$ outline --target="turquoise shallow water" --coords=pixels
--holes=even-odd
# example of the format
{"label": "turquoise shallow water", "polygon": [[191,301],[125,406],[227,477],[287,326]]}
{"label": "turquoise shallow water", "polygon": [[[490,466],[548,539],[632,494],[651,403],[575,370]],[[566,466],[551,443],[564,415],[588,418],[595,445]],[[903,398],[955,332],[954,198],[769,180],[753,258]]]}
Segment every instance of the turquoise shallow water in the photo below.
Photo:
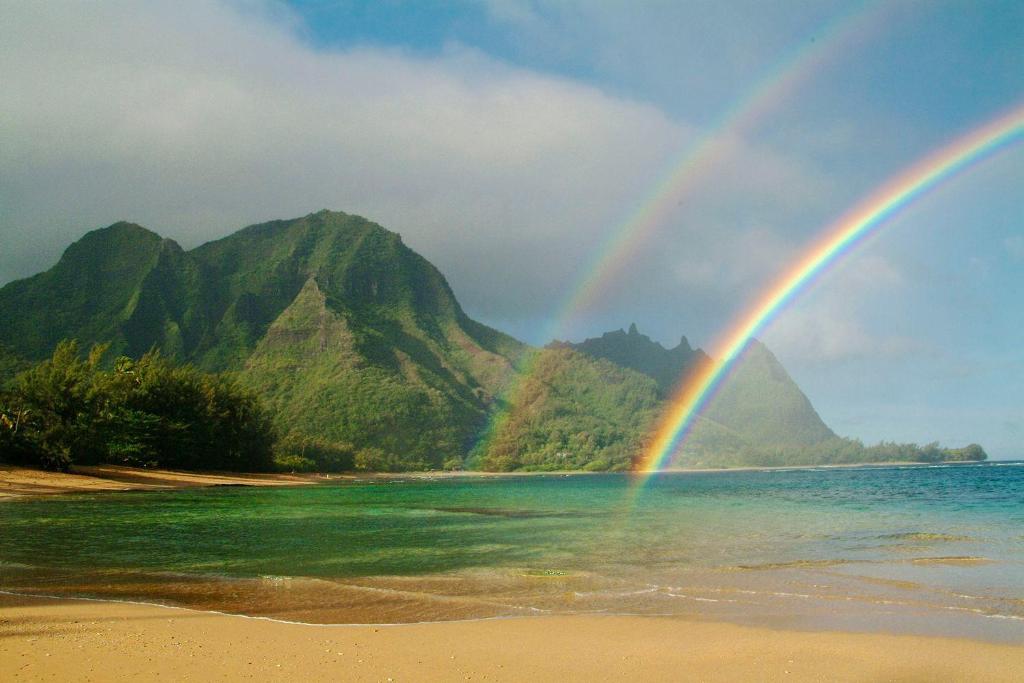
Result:
{"label": "turquoise shallow water", "polygon": [[13,591],[144,600],[301,621],[328,623],[381,623],[577,612],[665,614],[795,627],[925,632],[1024,641],[1024,462],[966,465],[659,474],[639,492],[626,475],[564,475],[486,478],[415,478],[291,488],[229,488],[83,495],[15,500],[0,505],[0,588]]}

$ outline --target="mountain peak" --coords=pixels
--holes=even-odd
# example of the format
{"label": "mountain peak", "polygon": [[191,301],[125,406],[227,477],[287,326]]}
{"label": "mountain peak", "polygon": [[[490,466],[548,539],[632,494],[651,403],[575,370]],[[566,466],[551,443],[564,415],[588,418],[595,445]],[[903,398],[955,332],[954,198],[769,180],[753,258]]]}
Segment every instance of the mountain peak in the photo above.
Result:
{"label": "mountain peak", "polygon": [[766,444],[788,444],[811,445],[836,436],[822,420],[807,398],[772,352],[759,340],[752,338],[741,353],[733,370],[705,411],[707,417],[731,428],[749,438],[756,438]]}
{"label": "mountain peak", "polygon": [[110,245],[133,243],[146,244],[157,244],[163,239],[156,233],[138,224],[126,221],[120,221],[105,227],[96,229],[87,233],[69,247],[67,251],[89,247],[97,247],[101,245],[105,248]]}
{"label": "mountain peak", "polygon": [[85,346],[98,342],[111,342],[115,353],[126,349],[124,324],[133,314],[146,278],[160,260],[160,254],[174,243],[137,224],[123,221],[89,232],[66,249],[58,262],[49,270],[26,279],[11,282],[0,290],[0,339],[27,359],[43,358],[61,338],[74,337]]}
{"label": "mountain peak", "polygon": [[662,392],[669,392],[675,385],[684,371],[691,366],[694,361],[704,356],[703,352],[692,350],[684,337],[680,346],[670,350],[666,349],[658,342],[639,332],[636,324],[632,322],[627,331],[620,330],[604,333],[601,337],[588,339],[578,344],[570,344],[573,348],[594,357],[606,359],[620,366],[635,370],[655,379]]}

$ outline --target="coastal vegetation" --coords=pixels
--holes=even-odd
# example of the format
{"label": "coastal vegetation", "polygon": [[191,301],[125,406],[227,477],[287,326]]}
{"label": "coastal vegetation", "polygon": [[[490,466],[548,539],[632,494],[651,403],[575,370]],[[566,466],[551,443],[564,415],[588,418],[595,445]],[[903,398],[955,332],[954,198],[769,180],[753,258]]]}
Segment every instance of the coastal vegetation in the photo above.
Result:
{"label": "coastal vegetation", "polygon": [[[53,268],[0,289],[0,458],[62,468],[71,463],[107,462],[183,468],[305,471],[514,470],[625,470],[634,466],[681,381],[709,358],[684,339],[668,350],[631,327],[576,344],[558,342],[536,349],[469,318],[441,273],[395,234],[361,217],[325,210],[295,219],[258,224],[188,251],[136,224],[119,223],[91,232],[70,246]],[[679,467],[980,459],[985,454],[977,445],[958,450],[890,444],[870,446],[834,435],[771,351],[754,340],[669,464]]]}
{"label": "coastal vegetation", "polygon": [[567,348],[550,348],[537,351],[527,374],[509,397],[509,403],[497,413],[472,454],[469,464],[471,468],[498,471],[531,470],[567,470],[618,471],[630,469],[633,457],[640,451],[657,415],[660,402],[654,380],[606,361],[593,359]]}
{"label": "coastal vegetation", "polygon": [[205,374],[191,367],[173,365],[155,351],[144,354],[138,361],[120,356],[108,370],[101,364],[108,347],[96,344],[83,359],[76,341],[59,342],[52,356],[18,376],[11,389],[0,396],[0,451],[8,461],[64,470],[72,464],[116,463],[125,465],[190,469],[259,471],[273,468],[274,431],[267,415],[254,395],[223,375]]}
{"label": "coastal vegetation", "polygon": [[[108,347],[96,344],[84,358],[76,341],[62,341],[50,357],[18,375],[0,395],[0,460],[62,470],[73,464],[111,464],[201,470],[324,472],[439,469],[380,446],[362,446],[289,431],[281,438],[257,394],[225,373],[204,373],[190,366],[178,366],[154,350],[135,360],[122,356],[104,366]],[[443,469],[623,471],[632,468],[664,406],[653,379],[561,346],[536,351],[529,370],[503,410],[495,411],[466,460],[457,457],[442,463]],[[833,437],[805,445],[753,443],[713,421],[703,417],[672,465],[698,467],[777,466],[895,462],[947,462],[984,460],[988,457],[978,444],[956,449],[885,442],[867,447],[860,440]],[[363,435],[363,442],[372,442],[373,435]]]}
{"label": "coastal vegetation", "polygon": [[964,462],[985,461],[988,456],[979,444],[971,444],[962,448],[943,448],[936,442],[923,445],[911,443],[882,442],[874,445],[866,445],[859,439],[835,437],[807,446],[742,445],[737,448],[716,448],[706,445],[702,449],[691,451],[691,455],[682,462],[688,466],[697,467],[765,467],[887,463],[900,462],[915,463]]}

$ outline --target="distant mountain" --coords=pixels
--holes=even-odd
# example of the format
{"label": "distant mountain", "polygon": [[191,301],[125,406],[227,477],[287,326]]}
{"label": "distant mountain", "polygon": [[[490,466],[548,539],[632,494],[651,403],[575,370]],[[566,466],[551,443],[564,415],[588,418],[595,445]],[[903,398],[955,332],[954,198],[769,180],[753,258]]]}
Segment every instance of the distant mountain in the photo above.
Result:
{"label": "distant mountain", "polygon": [[618,330],[604,333],[601,337],[587,339],[583,342],[566,345],[574,349],[596,358],[606,359],[622,367],[633,369],[654,379],[663,395],[668,396],[679,382],[684,372],[707,358],[703,351],[692,348],[684,335],[679,344],[671,349],[666,349],[659,343],[652,340],[647,336],[639,333],[635,324],[630,325],[629,331]]}
{"label": "distant mountain", "polygon": [[[300,218],[257,224],[189,251],[136,224],[119,223],[89,233],[68,248],[53,269],[0,287],[0,386],[32,362],[47,358],[61,338],[76,338],[85,349],[97,342],[111,345],[108,363],[117,355],[139,356],[151,349],[208,371],[228,372],[259,393],[283,434],[312,437],[355,453],[356,463],[371,469],[413,469],[466,466],[489,469],[627,469],[644,449],[669,396],[688,371],[708,358],[684,339],[668,350],[631,327],[576,344],[557,342],[544,349],[533,348],[467,317],[442,274],[394,233],[361,217],[323,210]],[[677,464],[786,463],[793,453],[806,461],[849,460],[864,456],[864,445],[835,437],[773,355],[755,341],[695,426]],[[912,457],[915,451],[890,445],[870,457]]]}
{"label": "distant mountain", "polygon": [[807,398],[773,354],[759,341],[752,339],[736,364],[735,369],[723,383],[703,414],[708,419],[716,422],[738,433],[749,441],[765,445],[784,445],[809,446],[834,438],[835,434],[822,420]]}
{"label": "distant mountain", "polygon": [[[691,450],[701,451],[701,457],[708,451],[734,451],[743,446],[810,446],[836,437],[823,422],[806,397],[771,352],[759,341],[753,339],[737,363],[736,368],[724,383],[701,417],[690,440]],[[633,369],[654,379],[663,398],[670,398],[685,376],[695,367],[709,359],[701,349],[692,349],[685,336],[672,350],[638,332],[634,323],[627,332],[620,329],[576,344],[560,344],[593,357],[608,360],[622,367]]]}
{"label": "distant mountain", "polygon": [[656,383],[645,375],[564,347],[536,349],[523,365],[530,370],[519,375],[515,386],[498,408],[471,457],[470,464],[481,469],[508,471],[517,469],[604,470],[628,470],[642,449],[662,405]]}

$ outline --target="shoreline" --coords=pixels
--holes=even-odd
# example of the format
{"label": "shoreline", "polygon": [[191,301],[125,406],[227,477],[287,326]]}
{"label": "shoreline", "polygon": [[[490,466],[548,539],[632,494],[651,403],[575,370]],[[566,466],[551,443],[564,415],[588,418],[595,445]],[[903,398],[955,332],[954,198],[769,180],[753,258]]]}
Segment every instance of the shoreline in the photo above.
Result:
{"label": "shoreline", "polygon": [[958,638],[764,628],[679,618],[586,615],[530,617],[385,626],[295,624],[256,618],[203,612],[181,607],[2,594],[0,598],[0,654],[13,681],[54,676],[61,679],[254,678],[273,680],[587,680],[942,680],[1019,680],[1024,674],[1024,647]]}
{"label": "shoreline", "polygon": [[[640,472],[597,472],[568,470],[512,472],[463,471],[363,472],[324,473],[255,473],[212,471],[194,471],[140,468],[117,465],[73,466],[69,472],[58,472],[0,463],[0,500],[24,497],[96,492],[161,491],[188,488],[298,486],[345,482],[366,482],[405,479],[427,480],[465,478],[514,478],[521,477],[616,474],[627,476],[643,476]],[[986,461],[971,461],[940,463],[902,462],[771,466],[749,466],[714,468],[674,468],[660,471],[667,474],[838,469],[865,469],[907,466],[968,465]]]}
{"label": "shoreline", "polygon": [[44,496],[77,493],[139,491],[162,491],[188,488],[233,487],[250,486],[257,487],[310,485],[325,481],[320,474],[246,473],[137,468],[117,465],[73,466],[69,472],[58,472],[0,463],[0,500],[34,496]]}

